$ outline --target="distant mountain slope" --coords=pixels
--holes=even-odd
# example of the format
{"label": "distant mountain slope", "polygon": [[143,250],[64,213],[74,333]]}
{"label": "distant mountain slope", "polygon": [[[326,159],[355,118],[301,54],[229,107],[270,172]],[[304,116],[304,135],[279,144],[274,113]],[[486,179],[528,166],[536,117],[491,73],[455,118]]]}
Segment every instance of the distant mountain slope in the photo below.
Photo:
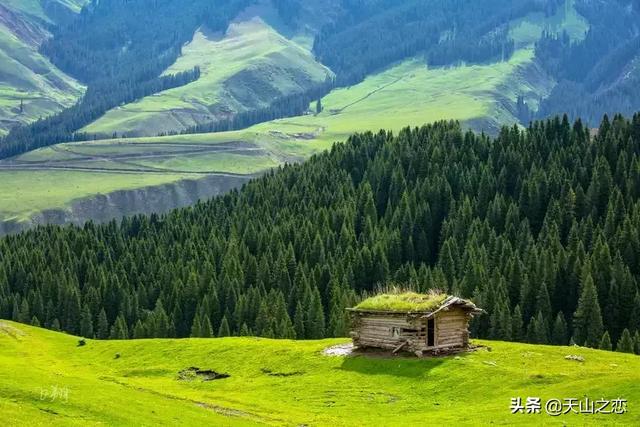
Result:
{"label": "distant mountain slope", "polygon": [[202,28],[197,31],[191,41],[183,47],[182,54],[174,64],[166,70],[164,74],[171,74],[199,67],[202,74],[198,80],[189,84],[152,95],[141,100],[109,111],[102,117],[81,131],[89,133],[110,135],[114,132],[131,136],[152,136],[173,131],[182,131],[194,125],[232,118],[235,114],[269,107],[277,99],[294,94],[301,94],[321,85],[333,78],[333,73],[314,60],[310,52],[282,36],[260,18],[255,16],[249,20],[232,23],[225,34],[213,34]]}
{"label": "distant mountain slope", "polygon": [[[261,121],[303,113],[307,106],[296,105],[294,109],[274,108],[273,103],[316,85],[328,66],[334,73],[338,87],[356,84],[401,62],[418,58],[433,67],[497,66],[512,59],[520,49],[535,46],[535,65],[556,87],[550,92],[545,84],[539,93],[508,92],[508,100],[496,91],[495,105],[508,103],[510,112],[522,125],[534,118],[567,111],[596,123],[603,113],[621,110],[628,114],[640,107],[638,103],[640,40],[640,16],[638,0],[461,0],[452,3],[435,0],[363,0],[333,0],[320,3],[308,0],[195,0],[188,2],[144,0],[133,2],[107,0],[90,3],[78,19],[60,18],[63,23],[42,49],[53,63],[90,86],[81,104],[55,118],[9,135],[0,148],[0,156],[5,157],[50,144],[88,138],[80,130],[99,133],[101,137],[116,135],[154,135],[165,133],[238,129]],[[282,49],[289,54],[272,55],[268,37],[253,45],[252,58],[219,55],[226,41],[202,36],[209,31],[224,32],[231,21],[238,25],[257,17],[268,23],[281,38],[275,44],[301,45],[305,48]],[[190,72],[169,83],[162,78],[177,70]],[[245,26],[240,33],[250,41],[252,31],[263,31]],[[202,76],[186,68],[187,64],[207,70]],[[23,6],[36,10],[33,0]],[[312,50],[316,61],[304,49]],[[309,103],[307,97],[298,104]]]}
{"label": "distant mountain slope", "polygon": [[[453,67],[429,67],[422,56],[417,56],[386,68],[349,87],[337,88],[322,99],[322,110],[318,115],[315,104],[311,106],[314,114],[264,122],[237,132],[172,136],[161,138],[119,139],[97,143],[73,143],[34,151],[14,159],[0,162],[0,198],[6,201],[4,209],[0,209],[0,233],[18,230],[35,223],[52,222],[56,223],[73,222],[80,223],[89,218],[100,220],[137,212],[164,211],[172,207],[183,206],[185,201],[218,194],[208,183],[215,172],[251,174],[286,161],[298,161],[331,146],[333,142],[346,139],[352,132],[383,128],[397,131],[408,125],[418,125],[440,119],[455,119],[474,129],[495,133],[500,125],[517,123],[521,120],[517,100],[520,96],[531,108],[536,108],[540,100],[550,93],[557,82],[544,69],[534,55],[534,45],[545,30],[559,32],[566,30],[573,40],[581,41],[590,26],[569,2],[549,17],[542,12],[533,12],[511,22],[509,28],[516,50],[509,60],[483,64],[463,64]],[[263,151],[229,159],[226,154],[208,151],[197,153],[190,146],[199,144],[232,143],[239,140],[259,147]],[[165,96],[170,93],[179,93],[202,83],[198,82],[148,98],[143,102],[156,108],[169,108],[173,105],[190,106],[182,98]],[[147,115],[130,110],[132,104],[107,113],[111,117],[121,110],[151,126],[175,125],[174,116],[167,113],[150,113],[149,117],[164,117],[163,121],[145,121]],[[254,16],[257,11],[283,33],[287,32],[273,17],[273,9],[254,9],[243,12],[238,20]],[[158,185],[165,185],[166,198],[143,206],[133,200],[146,200],[148,194],[157,194]],[[212,60],[210,56],[194,55],[181,57],[184,67],[194,66],[187,58],[194,61]],[[105,133],[117,132],[118,126],[127,124],[99,120]],[[201,99],[199,91],[190,90],[188,100]],[[219,41],[203,40],[207,48],[223,44]],[[49,182],[74,183],[51,189]],[[166,104],[155,103],[156,98],[166,99]],[[193,187],[191,179],[204,184]],[[244,62],[239,61],[231,66],[241,66]],[[174,197],[177,192],[185,196]]]}
{"label": "distant mountain slope", "polygon": [[615,113],[632,114],[640,109],[640,3],[636,0],[575,0],[575,7],[589,21],[591,28],[582,41],[573,44],[562,32],[548,32],[537,45],[536,56],[545,67],[559,82],[548,98],[544,99],[535,116],[542,117],[564,112],[596,125],[604,113]]}
{"label": "distant mountain slope", "polygon": [[28,123],[41,117],[47,116],[72,105],[84,90],[81,84],[58,69],[44,56],[37,51],[44,40],[51,36],[49,28],[57,22],[66,20],[79,11],[81,5],[85,1],[55,0],[51,1],[31,0],[0,0],[0,134],[6,133],[11,127],[21,123]]}

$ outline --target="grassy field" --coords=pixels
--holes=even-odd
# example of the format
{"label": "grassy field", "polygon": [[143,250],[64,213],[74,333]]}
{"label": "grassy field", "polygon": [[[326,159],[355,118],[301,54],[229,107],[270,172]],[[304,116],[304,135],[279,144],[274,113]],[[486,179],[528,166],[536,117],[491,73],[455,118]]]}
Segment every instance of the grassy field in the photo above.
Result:
{"label": "grassy field", "polygon": [[259,18],[231,24],[226,34],[213,34],[202,28],[194,34],[193,40],[184,47],[182,55],[164,74],[170,74],[191,69],[195,66],[200,66],[201,78],[190,84],[162,92],[125,106],[111,110],[100,119],[84,128],[85,132],[109,134],[116,132],[129,135],[155,135],[173,130],[181,130],[198,123],[204,123],[226,117],[232,113],[267,107],[274,98],[304,91],[314,85],[322,83],[332,74],[328,69],[315,61],[309,51],[284,37]]}
{"label": "grassy field", "polygon": [[[113,341],[88,341],[84,347],[78,347],[76,337],[0,320],[0,410],[5,424],[12,425],[216,425],[308,425],[313,426],[400,425],[639,425],[640,417],[637,406],[640,401],[640,360],[637,356],[575,347],[558,347],[482,341],[476,342],[486,347],[464,355],[424,359],[370,356],[325,356],[322,349],[347,341],[343,339],[316,341],[285,341],[251,338]],[[541,414],[510,414],[510,398],[541,397],[543,402],[553,398],[628,399],[628,413],[620,415],[562,415],[557,417]],[[191,367],[228,374],[228,378],[204,381],[193,375],[179,373]],[[584,362],[565,359],[567,355],[583,356]]]}
{"label": "grassy field", "polygon": [[[5,133],[12,126],[18,123],[27,123],[58,111],[73,104],[83,93],[84,87],[76,81],[59,70],[38,52],[39,42],[50,36],[42,23],[53,23],[44,11],[41,0],[0,0],[0,5],[6,7],[10,12],[0,25],[0,135]],[[77,12],[86,1],[82,0],[55,0],[60,7],[65,7]],[[33,29],[25,32],[22,26]],[[22,101],[24,110],[19,110]]]}
{"label": "grassy field", "polygon": [[[341,139],[354,131],[383,128],[396,129],[410,124],[415,125],[442,119],[455,119],[472,123],[475,128],[493,131],[500,125],[518,122],[513,115],[517,95],[522,95],[534,109],[540,97],[545,97],[556,83],[548,79],[533,60],[533,46],[544,30],[555,32],[567,31],[574,40],[583,39],[589,25],[576,11],[571,0],[554,15],[546,17],[541,13],[534,13],[511,23],[511,34],[519,49],[510,60],[491,64],[429,69],[422,58],[415,58],[392,66],[354,86],[335,90],[322,101],[326,111],[318,117],[304,117],[257,126],[255,130],[286,131],[290,126],[324,129],[322,139],[326,141]],[[262,80],[276,79],[272,85],[287,94],[297,89],[288,78],[279,78],[284,64],[292,70],[299,70],[309,75],[313,81],[323,81],[329,71],[312,61],[308,51],[282,36],[258,18],[233,24],[225,37],[200,31],[195,34],[193,41],[185,46],[182,57],[166,72],[171,73],[190,69],[197,64],[204,70],[200,81],[145,98],[138,102],[112,110],[102,118],[85,128],[87,132],[109,134],[115,132],[137,135],[155,134],[209,120],[231,111],[242,111],[247,109],[238,99],[260,99],[260,91],[253,88],[244,88],[237,94],[242,79],[235,79],[232,88],[227,83],[248,69]],[[259,102],[254,107],[267,105]]]}
{"label": "grassy field", "polygon": [[[59,182],[57,177],[70,173],[77,177],[78,168],[89,169],[88,173],[115,169],[154,173],[153,182],[163,181],[162,173],[166,173],[166,182],[175,182],[176,173],[212,171],[242,173],[252,173],[288,161],[298,161],[329,147],[334,142],[346,139],[352,132],[381,129],[397,130],[408,125],[419,125],[441,119],[460,120],[479,130],[495,130],[499,123],[512,124],[518,122],[500,99],[514,98],[521,93],[538,93],[550,90],[552,83],[536,73],[530,49],[521,49],[510,61],[489,65],[431,69],[419,60],[405,61],[354,86],[335,90],[322,100],[324,110],[321,114],[282,119],[260,124],[242,131],[224,133],[141,138],[67,144],[37,150],[14,159],[0,162],[0,171],[6,171],[7,179],[0,183],[0,190],[31,188],[31,177],[23,172],[13,175],[6,165],[36,167],[45,175],[49,169],[53,173],[51,182]],[[48,185],[32,190],[7,194],[11,213],[0,207],[0,215],[10,215],[25,219],[35,211],[52,207],[64,207],[81,197],[116,189],[127,179],[115,172],[98,179],[77,179],[74,186],[61,191]],[[244,141],[261,150],[242,157],[234,156],[233,161],[213,152],[195,152],[192,146],[229,142]],[[23,197],[33,192],[34,196],[40,191],[48,191],[47,198]],[[77,170],[61,170],[62,165]]]}

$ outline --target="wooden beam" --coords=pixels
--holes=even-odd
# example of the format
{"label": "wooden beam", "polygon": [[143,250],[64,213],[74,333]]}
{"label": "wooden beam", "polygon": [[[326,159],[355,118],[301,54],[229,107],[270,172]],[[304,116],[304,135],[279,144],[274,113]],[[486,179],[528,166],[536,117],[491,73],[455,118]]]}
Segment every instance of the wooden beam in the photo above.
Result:
{"label": "wooden beam", "polygon": [[407,340],[405,341],[395,348],[392,352],[394,354],[396,353],[406,345],[409,343],[409,340]]}

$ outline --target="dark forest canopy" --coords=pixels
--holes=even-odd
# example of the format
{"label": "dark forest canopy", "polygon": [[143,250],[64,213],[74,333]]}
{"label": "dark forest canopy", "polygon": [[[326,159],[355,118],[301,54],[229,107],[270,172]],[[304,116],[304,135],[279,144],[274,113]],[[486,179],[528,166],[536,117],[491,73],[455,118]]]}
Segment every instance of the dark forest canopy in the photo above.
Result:
{"label": "dark forest canopy", "polygon": [[137,216],[116,224],[39,228],[0,240],[0,316],[86,336],[104,338],[232,335],[309,338],[346,335],[345,308],[381,284],[397,282],[421,292],[434,288],[472,299],[490,313],[474,323],[472,332],[478,337],[560,344],[575,343],[599,346],[605,330],[615,346],[626,328],[634,336],[640,326],[640,114],[629,121],[620,116],[604,119],[595,138],[579,121],[572,125],[566,118],[534,123],[529,129],[504,128],[496,139],[461,130],[459,123],[445,122],[403,131],[396,136],[386,132],[359,134],[300,165],[285,166],[249,183],[241,190],[165,215]]}

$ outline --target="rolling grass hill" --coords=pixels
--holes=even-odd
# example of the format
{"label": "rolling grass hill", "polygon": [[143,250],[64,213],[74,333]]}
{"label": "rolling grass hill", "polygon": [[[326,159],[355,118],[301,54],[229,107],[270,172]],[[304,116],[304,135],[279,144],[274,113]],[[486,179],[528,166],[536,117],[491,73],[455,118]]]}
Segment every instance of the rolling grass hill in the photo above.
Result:
{"label": "rolling grass hill", "polygon": [[134,136],[153,136],[163,132],[180,131],[197,124],[224,119],[236,113],[265,108],[275,99],[295,93],[301,93],[325,82],[332,74],[328,69],[315,61],[309,51],[281,35],[259,17],[231,24],[226,34],[213,34],[202,28],[195,33],[193,40],[184,47],[182,55],[164,74],[172,74],[193,69],[194,65],[199,66],[202,72],[200,79],[188,85],[165,91],[110,111],[95,122],[84,128],[84,132],[109,135],[114,132]]}
{"label": "rolling grass hill", "polygon": [[30,0],[0,0],[0,135],[5,134],[10,127],[20,123],[26,123],[51,114],[71,105],[83,94],[84,87],[72,78],[63,73],[37,51],[41,42],[51,35],[47,28],[53,24],[55,19],[65,15],[79,12],[84,0],[56,0],[52,1]]}
{"label": "rolling grass hill", "polygon": [[[86,346],[78,347],[78,338],[12,322],[0,321],[0,412],[8,425],[168,425],[335,425],[488,425],[637,425],[640,421],[636,406],[640,398],[640,360],[637,356],[575,347],[558,347],[486,341],[476,342],[483,347],[471,353],[454,356],[422,359],[372,356],[325,356],[322,350],[348,340],[294,341],[249,338],[107,341],[86,340]],[[510,414],[510,398],[527,396],[543,398],[610,399],[623,398],[628,400],[628,413],[620,415],[583,415]],[[213,371],[229,377],[205,381],[190,368]],[[584,361],[565,359],[569,355],[582,356]]]}

